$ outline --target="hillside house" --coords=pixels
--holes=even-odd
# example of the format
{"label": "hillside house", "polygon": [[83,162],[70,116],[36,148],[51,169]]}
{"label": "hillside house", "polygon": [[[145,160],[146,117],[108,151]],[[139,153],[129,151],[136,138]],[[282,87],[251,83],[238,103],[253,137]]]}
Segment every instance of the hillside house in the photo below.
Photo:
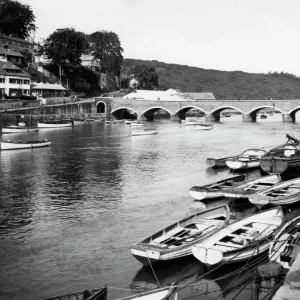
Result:
{"label": "hillside house", "polygon": [[82,54],[81,58],[81,62],[82,66],[83,66],[92,70],[93,71],[99,71],[100,69],[100,62],[96,59],[95,59],[93,55],[90,55]]}
{"label": "hillside house", "polygon": [[6,60],[17,66],[22,68],[23,66],[24,68],[25,64],[24,56],[19,52],[8,49],[0,48],[0,59],[3,60],[1,61]]}
{"label": "hillside house", "polygon": [[30,93],[30,75],[21,69],[5,59],[1,58],[3,59],[0,59],[0,93],[2,96],[5,94],[9,96],[15,96],[18,91],[25,95],[29,95]]}
{"label": "hillside house", "polygon": [[40,83],[34,83],[31,85],[32,95],[34,95],[40,97],[47,97],[45,98],[54,97],[62,97],[67,91],[64,87],[58,84]]}
{"label": "hillside house", "polygon": [[14,51],[24,51],[29,52],[33,54],[34,52],[34,43],[26,40],[15,37],[0,34],[0,47],[6,49],[10,49]]}

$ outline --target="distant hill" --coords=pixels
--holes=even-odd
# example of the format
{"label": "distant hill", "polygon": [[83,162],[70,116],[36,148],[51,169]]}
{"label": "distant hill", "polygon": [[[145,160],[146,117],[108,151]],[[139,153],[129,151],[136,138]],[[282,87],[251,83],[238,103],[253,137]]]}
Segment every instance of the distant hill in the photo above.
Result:
{"label": "distant hill", "polygon": [[240,71],[222,71],[206,69],[175,64],[169,64],[161,62],[131,59],[125,59],[124,62],[127,72],[133,66],[137,64],[143,64],[154,67],[159,77],[159,82],[161,89],[166,89],[171,88],[178,89],[183,92],[211,92],[215,95],[216,99],[262,99],[266,98],[281,99],[293,99],[300,98],[300,78],[288,73],[277,73],[261,74],[247,73]]}

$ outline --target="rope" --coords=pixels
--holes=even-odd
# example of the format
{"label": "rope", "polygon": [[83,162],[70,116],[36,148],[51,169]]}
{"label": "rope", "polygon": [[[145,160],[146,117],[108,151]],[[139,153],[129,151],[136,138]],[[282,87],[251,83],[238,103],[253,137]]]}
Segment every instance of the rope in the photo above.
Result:
{"label": "rope", "polygon": [[147,248],[143,247],[146,253],[148,260],[149,264],[151,268],[155,278],[159,286],[162,287],[157,277],[153,268],[146,249]]}

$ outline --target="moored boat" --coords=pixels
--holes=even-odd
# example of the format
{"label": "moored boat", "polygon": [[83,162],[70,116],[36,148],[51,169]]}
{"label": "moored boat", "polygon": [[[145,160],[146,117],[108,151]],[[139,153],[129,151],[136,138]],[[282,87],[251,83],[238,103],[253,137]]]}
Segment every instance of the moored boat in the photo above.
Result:
{"label": "moored boat", "polygon": [[204,211],[199,212],[170,225],[163,229],[139,241],[131,246],[131,252],[133,256],[143,264],[146,265],[157,262],[166,261],[191,255],[191,247],[228,223],[230,215],[229,207],[226,205],[221,205],[214,208]]}
{"label": "moored boat", "polygon": [[282,224],[284,216],[281,208],[279,207],[257,213],[243,219],[234,222],[219,230],[196,245],[192,247],[192,252],[195,257],[203,263],[209,266],[221,263],[224,264],[238,262],[252,258],[261,253],[268,250],[274,233]]}
{"label": "moored boat", "polygon": [[213,124],[202,122],[204,123],[197,123],[195,127],[195,130],[208,130],[213,129]]}
{"label": "moored boat", "polygon": [[190,120],[191,121],[186,121],[183,123],[182,124],[186,126],[194,126],[198,124],[199,122],[198,121]]}
{"label": "moored boat", "polygon": [[206,163],[209,167],[214,168],[223,167],[227,167],[226,162],[226,160],[233,158],[233,156],[229,156],[231,157],[215,158],[208,158],[206,159]]}
{"label": "moored boat", "polygon": [[260,165],[262,170],[270,174],[274,174],[278,173],[279,174],[291,171],[295,171],[298,172],[300,167],[300,141],[287,134],[286,136],[289,140],[285,144],[275,148],[271,149],[270,151],[260,158]]}
{"label": "moored boat", "polygon": [[38,122],[37,125],[38,128],[56,128],[67,127],[71,127],[73,125],[71,121],[67,120],[54,120],[50,121]]}
{"label": "moored boat", "polygon": [[143,122],[139,121],[135,121],[137,122],[131,122],[131,126],[146,126],[147,124]]}
{"label": "moored boat", "polygon": [[246,169],[255,168],[260,166],[260,159],[265,153],[266,155],[266,151],[262,149],[249,149],[245,151],[242,154],[235,157],[229,158],[226,160],[226,164],[229,168],[233,170]]}
{"label": "moored boat", "polygon": [[275,237],[269,248],[269,258],[271,261],[275,261],[279,263],[286,269],[290,269],[291,266],[300,250],[300,216],[297,217],[286,223],[280,230]]}
{"label": "moored boat", "polygon": [[46,139],[45,140],[29,141],[14,141],[10,140],[2,141],[0,143],[0,149],[2,150],[6,150],[25,149],[37,148],[49,146],[51,145],[51,142]]}
{"label": "moored boat", "polygon": [[158,134],[158,131],[155,129],[139,129],[141,130],[135,129],[137,130],[132,130],[130,135],[133,136],[148,135]]}
{"label": "moored boat", "polygon": [[290,205],[300,201],[300,178],[298,178],[278,183],[268,188],[258,192],[250,196],[249,197],[249,201],[253,204],[260,208],[261,207],[268,204],[276,206],[279,205]]}
{"label": "moored boat", "polygon": [[212,199],[223,197],[223,193],[222,189],[227,187],[232,187],[243,183],[246,179],[246,175],[239,175],[216,182],[202,186],[195,186],[191,188],[190,188],[189,192],[192,197],[197,200]]}
{"label": "moored boat", "polygon": [[249,181],[235,187],[226,188],[226,187],[222,189],[223,195],[224,197],[231,198],[239,198],[248,199],[250,195],[252,195],[257,192],[273,186],[281,181],[281,177],[278,175],[270,175],[268,176],[263,176],[263,177],[252,180]]}
{"label": "moored boat", "polygon": [[265,114],[261,114],[260,117],[262,119],[267,119],[267,115]]}
{"label": "moored boat", "polygon": [[2,127],[2,133],[20,133],[37,132],[38,130],[38,128],[32,128],[21,126],[9,125],[11,126],[8,126]]}

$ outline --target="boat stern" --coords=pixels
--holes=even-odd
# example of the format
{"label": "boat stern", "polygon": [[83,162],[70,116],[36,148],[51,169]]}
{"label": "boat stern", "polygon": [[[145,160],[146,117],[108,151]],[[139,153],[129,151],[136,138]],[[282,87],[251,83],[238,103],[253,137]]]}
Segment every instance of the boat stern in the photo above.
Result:
{"label": "boat stern", "polygon": [[198,187],[193,187],[191,188],[190,188],[189,192],[192,198],[194,198],[196,200],[200,201],[206,198],[207,198],[208,191],[203,189],[199,189]]}

